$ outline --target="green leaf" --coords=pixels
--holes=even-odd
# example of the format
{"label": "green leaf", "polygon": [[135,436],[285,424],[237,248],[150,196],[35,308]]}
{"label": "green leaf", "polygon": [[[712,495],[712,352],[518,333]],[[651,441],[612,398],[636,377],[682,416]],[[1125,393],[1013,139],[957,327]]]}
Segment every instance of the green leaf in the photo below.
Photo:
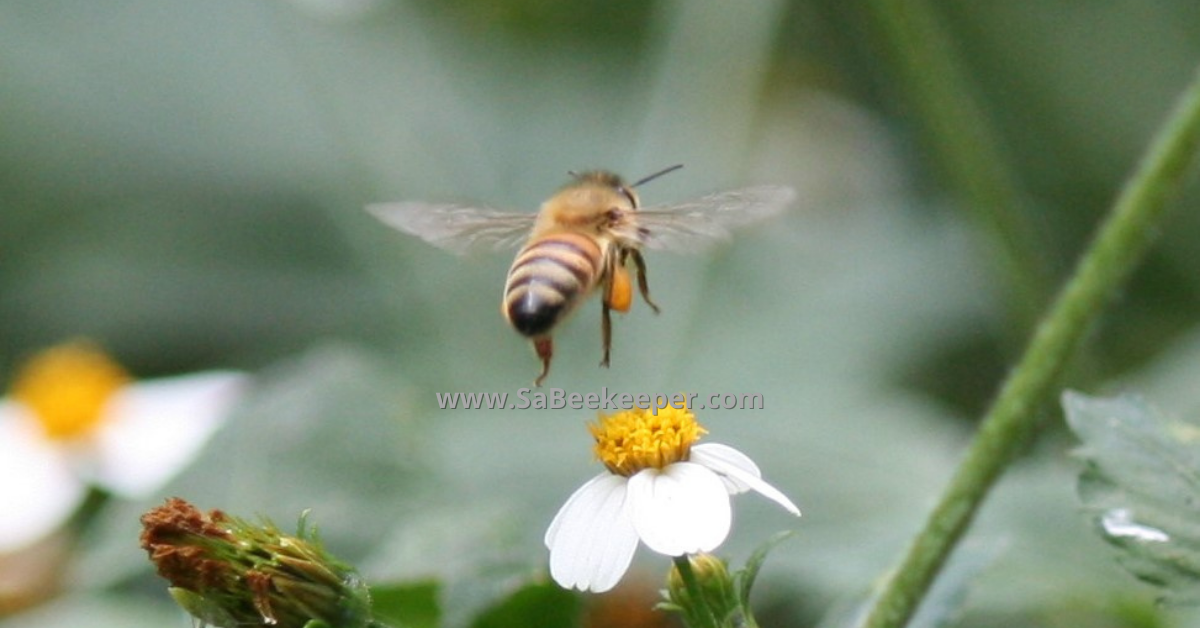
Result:
{"label": "green leaf", "polygon": [[739,585],[738,590],[738,600],[744,613],[749,617],[749,599],[753,585],[760,569],[768,554],[780,543],[793,535],[795,531],[785,530],[774,535],[756,548],[747,560],[745,567],[739,571],[738,576]]}
{"label": "green leaf", "polygon": [[1088,464],[1079,479],[1078,492],[1100,535],[1118,551],[1118,560],[1138,578],[1159,588],[1163,600],[1179,603],[1200,603],[1200,521],[1197,516],[1200,482],[1200,423],[1166,416],[1139,397],[1094,398],[1068,391],[1062,398],[1069,426],[1085,444],[1077,452]]}
{"label": "green leaf", "polygon": [[433,580],[377,587],[372,587],[371,592],[373,613],[376,619],[407,628],[436,628],[440,625],[441,611],[439,601],[440,583]]}
{"label": "green leaf", "polygon": [[563,589],[552,583],[539,583],[525,586],[494,606],[484,612],[471,624],[472,628],[498,628],[512,626],[522,626],[526,628],[572,628],[578,625],[581,608],[580,598],[575,594]]}
{"label": "green leaf", "polygon": [[192,591],[177,587],[168,587],[168,594],[186,611],[203,624],[222,627],[236,625],[236,620],[218,604]]}

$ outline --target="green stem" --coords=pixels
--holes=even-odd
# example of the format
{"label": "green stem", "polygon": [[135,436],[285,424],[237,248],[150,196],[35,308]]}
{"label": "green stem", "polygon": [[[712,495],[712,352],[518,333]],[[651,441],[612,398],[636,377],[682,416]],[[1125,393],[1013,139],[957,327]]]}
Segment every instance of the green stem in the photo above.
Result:
{"label": "green stem", "polygon": [[72,537],[76,543],[88,532],[112,499],[112,494],[105,489],[95,485],[89,485],[84,500],[71,516],[66,525],[73,531]]}
{"label": "green stem", "polygon": [[907,623],[950,553],[971,522],[982,501],[1020,445],[1035,429],[1039,412],[1093,322],[1143,256],[1157,230],[1168,201],[1181,188],[1200,142],[1200,69],[1130,179],[1069,280],[1035,332],[1021,360],[1005,382],[939,503],[874,605],[865,625],[869,628],[899,627]]}
{"label": "green stem", "polygon": [[691,609],[686,607],[684,617],[696,623],[689,628],[720,628],[720,622],[715,616],[702,591],[698,581],[691,566],[690,560],[688,555],[672,557],[674,562],[690,598]]}
{"label": "green stem", "polygon": [[748,606],[743,607],[742,620],[742,628],[759,628],[755,617],[753,616],[752,611]]}
{"label": "green stem", "polygon": [[875,0],[872,5],[877,31],[890,53],[886,56],[892,64],[911,110],[917,115],[933,158],[973,220],[993,236],[999,270],[1008,285],[1006,300],[1014,324],[1007,327],[1024,339],[1052,294],[1049,263],[1038,229],[1029,221],[1029,204],[1020,190],[1005,153],[978,98],[974,94],[950,42],[932,9],[924,0]]}

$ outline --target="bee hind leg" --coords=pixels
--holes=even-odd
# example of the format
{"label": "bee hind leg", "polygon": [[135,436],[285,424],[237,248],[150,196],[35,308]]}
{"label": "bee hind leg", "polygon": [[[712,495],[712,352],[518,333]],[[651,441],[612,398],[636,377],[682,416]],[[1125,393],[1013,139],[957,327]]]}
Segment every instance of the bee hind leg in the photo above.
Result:
{"label": "bee hind leg", "polygon": [[533,344],[536,352],[542,363],[542,368],[541,372],[534,382],[534,387],[541,387],[543,380],[548,376],[553,350],[553,341],[551,337],[547,336],[533,339]]}
{"label": "bee hind leg", "polygon": [[603,354],[600,366],[608,368],[609,366],[612,330],[611,309],[609,305],[606,301],[602,303],[602,350]]}
{"label": "bee hind leg", "polygon": [[645,261],[639,250],[634,249],[629,249],[628,253],[633,260],[636,268],[639,291],[643,299],[651,308],[655,314],[659,314],[660,308],[650,299],[647,277]]}

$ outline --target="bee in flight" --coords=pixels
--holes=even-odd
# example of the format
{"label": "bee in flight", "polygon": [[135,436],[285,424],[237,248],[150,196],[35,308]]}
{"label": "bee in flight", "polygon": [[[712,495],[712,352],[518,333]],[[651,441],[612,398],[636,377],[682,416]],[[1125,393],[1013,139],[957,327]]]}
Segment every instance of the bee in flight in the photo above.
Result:
{"label": "bee in flight", "polygon": [[504,212],[461,205],[414,202],[371,204],[366,209],[385,224],[418,237],[438,247],[460,254],[479,248],[501,249],[522,244],[509,271],[502,300],[502,314],[516,331],[530,339],[543,367],[534,384],[539,387],[548,374],[553,353],[553,330],[597,289],[602,295],[602,367],[609,364],[611,341],[611,310],[627,312],[633,299],[629,266],[632,262],[641,297],[656,314],[660,310],[650,297],[642,248],[688,252],[729,237],[729,229],[763,219],[784,209],[796,196],[789,187],[759,186],[718,193],[683,202],[642,208],[635,187],[682,167],[678,164],[628,185],[617,175],[602,170],[571,174],[574,180],[544,202],[537,213]]}

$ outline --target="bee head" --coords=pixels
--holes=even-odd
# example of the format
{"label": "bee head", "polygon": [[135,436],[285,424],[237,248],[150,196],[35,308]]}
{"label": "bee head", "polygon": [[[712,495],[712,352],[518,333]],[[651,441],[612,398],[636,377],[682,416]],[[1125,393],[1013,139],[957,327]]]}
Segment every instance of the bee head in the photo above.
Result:
{"label": "bee head", "polygon": [[569,187],[585,188],[593,186],[613,190],[629,202],[633,210],[640,208],[640,200],[635,190],[639,186],[666,174],[682,168],[682,164],[676,164],[647,176],[630,185],[625,183],[622,178],[612,172],[601,170],[579,172],[571,171],[567,172],[576,180]]}
{"label": "bee head", "polygon": [[569,173],[575,180],[577,184],[592,184],[617,189],[626,187],[624,181],[617,175],[608,171],[597,170],[593,171],[578,172],[570,171]]}
{"label": "bee head", "polygon": [[629,202],[633,209],[637,209],[640,204],[638,197],[632,186],[626,184],[620,176],[608,171],[596,170],[578,173],[573,171],[568,172],[575,180],[569,187],[587,188],[593,186],[614,191]]}

